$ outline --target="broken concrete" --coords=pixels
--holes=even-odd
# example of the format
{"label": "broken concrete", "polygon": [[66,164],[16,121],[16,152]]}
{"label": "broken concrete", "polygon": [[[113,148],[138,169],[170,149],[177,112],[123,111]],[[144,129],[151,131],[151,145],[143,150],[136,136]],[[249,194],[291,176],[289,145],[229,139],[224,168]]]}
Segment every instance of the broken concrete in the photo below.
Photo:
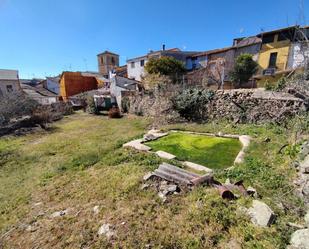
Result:
{"label": "broken concrete", "polygon": [[201,165],[186,161],[187,162],[185,162],[182,164],[189,168],[199,171],[203,171],[207,173],[212,173],[213,171],[213,170]]}
{"label": "broken concrete", "polygon": [[143,144],[142,145],[143,139],[136,139],[138,140],[134,140],[123,145],[124,148],[128,147],[133,148],[140,151],[146,151],[146,152],[151,150],[151,148]]}
{"label": "broken concrete", "polygon": [[245,135],[241,135],[243,136],[239,136],[239,141],[241,142],[242,146],[243,146],[241,150],[237,156],[234,162],[234,164],[240,164],[244,162],[245,154],[245,152],[248,148],[250,144],[251,138],[252,137]]}
{"label": "broken concrete", "polygon": [[166,133],[164,133],[159,130],[151,129],[153,130],[147,131],[149,132],[145,135],[150,135],[156,139],[163,137],[168,135],[167,131]]}
{"label": "broken concrete", "polygon": [[176,158],[176,156],[166,152],[162,151],[157,151],[155,154],[159,156],[161,158],[171,160]]}
{"label": "broken concrete", "polygon": [[253,200],[252,207],[248,209],[248,213],[251,218],[252,223],[258,226],[265,227],[270,226],[275,220],[275,215],[268,205],[262,202],[257,200]]}

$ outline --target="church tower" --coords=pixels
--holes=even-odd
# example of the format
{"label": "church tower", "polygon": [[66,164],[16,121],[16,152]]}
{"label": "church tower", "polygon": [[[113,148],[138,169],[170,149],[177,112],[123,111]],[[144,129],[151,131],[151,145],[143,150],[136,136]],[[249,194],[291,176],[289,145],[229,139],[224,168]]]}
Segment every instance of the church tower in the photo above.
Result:
{"label": "church tower", "polygon": [[108,78],[109,76],[109,72],[119,67],[119,55],[108,51],[106,51],[102,53],[97,55],[98,59],[98,65],[99,73],[103,75],[104,77]]}

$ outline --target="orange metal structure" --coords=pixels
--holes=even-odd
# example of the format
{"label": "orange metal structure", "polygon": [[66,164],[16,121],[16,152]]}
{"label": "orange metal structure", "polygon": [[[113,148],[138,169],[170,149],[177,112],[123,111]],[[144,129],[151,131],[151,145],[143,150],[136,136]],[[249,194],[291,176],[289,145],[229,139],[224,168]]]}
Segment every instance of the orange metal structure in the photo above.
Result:
{"label": "orange metal structure", "polygon": [[98,88],[98,82],[96,78],[95,77],[87,76],[83,76],[81,72],[63,72],[61,76],[60,83],[60,94],[64,101],[67,101],[69,97],[80,93],[96,89]]}

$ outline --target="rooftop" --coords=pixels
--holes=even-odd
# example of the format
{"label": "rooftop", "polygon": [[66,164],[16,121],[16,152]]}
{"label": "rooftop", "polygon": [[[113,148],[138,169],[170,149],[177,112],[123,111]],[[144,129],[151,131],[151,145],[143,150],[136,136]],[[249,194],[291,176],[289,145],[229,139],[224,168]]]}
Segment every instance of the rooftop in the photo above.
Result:
{"label": "rooftop", "polygon": [[107,50],[103,52],[98,54],[97,56],[99,56],[105,54],[109,54],[119,56],[119,55],[110,51]]}
{"label": "rooftop", "polygon": [[18,70],[14,70],[0,69],[0,80],[17,80],[19,79],[18,74]]}

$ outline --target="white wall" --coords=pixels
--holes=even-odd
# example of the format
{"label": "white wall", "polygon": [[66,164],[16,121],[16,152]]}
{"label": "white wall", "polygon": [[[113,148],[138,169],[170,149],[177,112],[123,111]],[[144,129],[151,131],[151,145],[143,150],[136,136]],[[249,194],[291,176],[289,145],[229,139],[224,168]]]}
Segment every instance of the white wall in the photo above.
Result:
{"label": "white wall", "polygon": [[56,94],[59,94],[59,83],[57,83],[49,79],[47,79],[46,82],[47,89],[52,92]]}
{"label": "white wall", "polygon": [[[289,54],[288,64],[288,68],[291,69],[295,69],[299,67],[303,67],[304,65],[305,59],[306,57],[308,61],[309,59],[309,47],[302,46],[302,44],[300,43],[293,43],[291,46]],[[300,50],[305,50],[303,51]]]}
{"label": "white wall", "polygon": [[[134,64],[135,66],[136,67],[132,68],[131,61],[129,62],[127,62],[127,64],[128,78],[134,79],[138,81],[141,81],[143,75],[144,77],[145,73],[144,67],[146,65],[147,61],[147,59],[145,58],[140,58],[142,59],[134,60]],[[143,67],[142,65],[141,67],[141,60],[144,60],[144,65]]]}

